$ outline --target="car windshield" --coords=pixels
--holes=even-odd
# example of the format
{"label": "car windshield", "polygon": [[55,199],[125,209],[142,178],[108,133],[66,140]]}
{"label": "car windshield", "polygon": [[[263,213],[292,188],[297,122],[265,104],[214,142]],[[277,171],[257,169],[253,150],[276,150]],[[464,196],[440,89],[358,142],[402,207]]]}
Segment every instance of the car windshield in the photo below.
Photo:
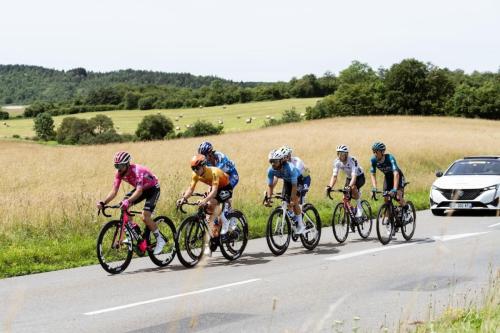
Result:
{"label": "car windshield", "polygon": [[493,160],[465,160],[459,161],[453,164],[446,173],[446,175],[500,175],[500,160]]}

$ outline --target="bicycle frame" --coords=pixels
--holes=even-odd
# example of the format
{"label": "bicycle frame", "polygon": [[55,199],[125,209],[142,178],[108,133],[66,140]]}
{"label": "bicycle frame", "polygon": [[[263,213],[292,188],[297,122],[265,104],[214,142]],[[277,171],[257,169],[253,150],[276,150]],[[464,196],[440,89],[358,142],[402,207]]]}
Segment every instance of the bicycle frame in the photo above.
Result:
{"label": "bicycle frame", "polygon": [[[136,231],[132,227],[130,224],[130,218],[142,212],[135,211],[121,210],[120,219],[120,224],[121,224],[119,233],[120,233],[118,241],[116,239],[118,230],[116,230],[114,236],[113,240],[113,244],[117,249],[123,242],[126,229],[132,240],[132,244],[130,244],[133,248],[134,240],[137,244],[139,241],[139,236],[141,235],[136,235]],[[118,204],[114,206],[104,206],[102,210],[103,215],[107,217],[111,217],[111,215],[105,213],[106,208],[110,208],[114,209],[121,208]],[[102,211],[99,210],[98,214]]]}

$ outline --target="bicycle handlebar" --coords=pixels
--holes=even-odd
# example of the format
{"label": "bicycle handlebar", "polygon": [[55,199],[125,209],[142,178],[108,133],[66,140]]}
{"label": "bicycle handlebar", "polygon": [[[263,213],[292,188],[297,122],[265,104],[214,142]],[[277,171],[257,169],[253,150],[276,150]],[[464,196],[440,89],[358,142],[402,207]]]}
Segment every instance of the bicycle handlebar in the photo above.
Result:
{"label": "bicycle handlebar", "polygon": [[[186,201],[177,206],[176,208],[179,212],[180,211],[185,214],[187,213],[183,208],[184,205],[197,206],[198,206],[198,203],[196,202],[188,202]],[[190,196],[205,197],[207,196],[207,193],[194,193]]]}
{"label": "bicycle handlebar", "polygon": [[267,196],[267,192],[266,192],[263,200],[262,203],[263,204],[267,201],[274,198],[284,200],[284,195],[280,192],[278,192],[274,194],[269,197]]}
{"label": "bicycle handlebar", "polygon": [[[98,214],[99,216],[102,211],[103,216],[108,217],[108,218],[111,217],[111,214],[107,214],[106,211],[106,209],[121,209],[121,205],[117,204],[118,205],[113,205],[111,206],[105,205],[100,209],[98,209]],[[138,211],[132,211],[126,210],[125,213],[129,216],[134,216],[135,214],[139,214],[142,212]]]}
{"label": "bicycle handlebar", "polygon": [[327,192],[327,196],[332,200],[334,200],[332,196],[331,195],[332,192],[336,192],[345,193],[343,194],[351,192],[350,188],[349,190],[343,189],[331,189]]}

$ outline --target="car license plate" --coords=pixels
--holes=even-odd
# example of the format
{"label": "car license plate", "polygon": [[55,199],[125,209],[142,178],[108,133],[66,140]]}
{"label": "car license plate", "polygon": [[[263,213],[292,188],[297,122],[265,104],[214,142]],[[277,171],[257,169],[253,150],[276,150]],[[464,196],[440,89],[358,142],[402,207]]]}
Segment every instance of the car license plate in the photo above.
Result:
{"label": "car license plate", "polygon": [[471,209],[472,207],[472,203],[451,203],[450,206],[450,208],[455,209]]}

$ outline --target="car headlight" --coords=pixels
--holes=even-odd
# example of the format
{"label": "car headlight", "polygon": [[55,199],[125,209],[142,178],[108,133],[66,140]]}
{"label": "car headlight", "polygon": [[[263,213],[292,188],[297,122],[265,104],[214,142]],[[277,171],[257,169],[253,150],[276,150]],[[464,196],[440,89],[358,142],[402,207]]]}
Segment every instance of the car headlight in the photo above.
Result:
{"label": "car headlight", "polygon": [[436,187],[438,186],[433,185],[432,184],[431,189],[434,190],[440,191],[440,188]]}
{"label": "car headlight", "polygon": [[498,189],[500,185],[500,184],[496,184],[498,185],[494,185],[487,187],[484,188],[483,191],[494,190]]}

